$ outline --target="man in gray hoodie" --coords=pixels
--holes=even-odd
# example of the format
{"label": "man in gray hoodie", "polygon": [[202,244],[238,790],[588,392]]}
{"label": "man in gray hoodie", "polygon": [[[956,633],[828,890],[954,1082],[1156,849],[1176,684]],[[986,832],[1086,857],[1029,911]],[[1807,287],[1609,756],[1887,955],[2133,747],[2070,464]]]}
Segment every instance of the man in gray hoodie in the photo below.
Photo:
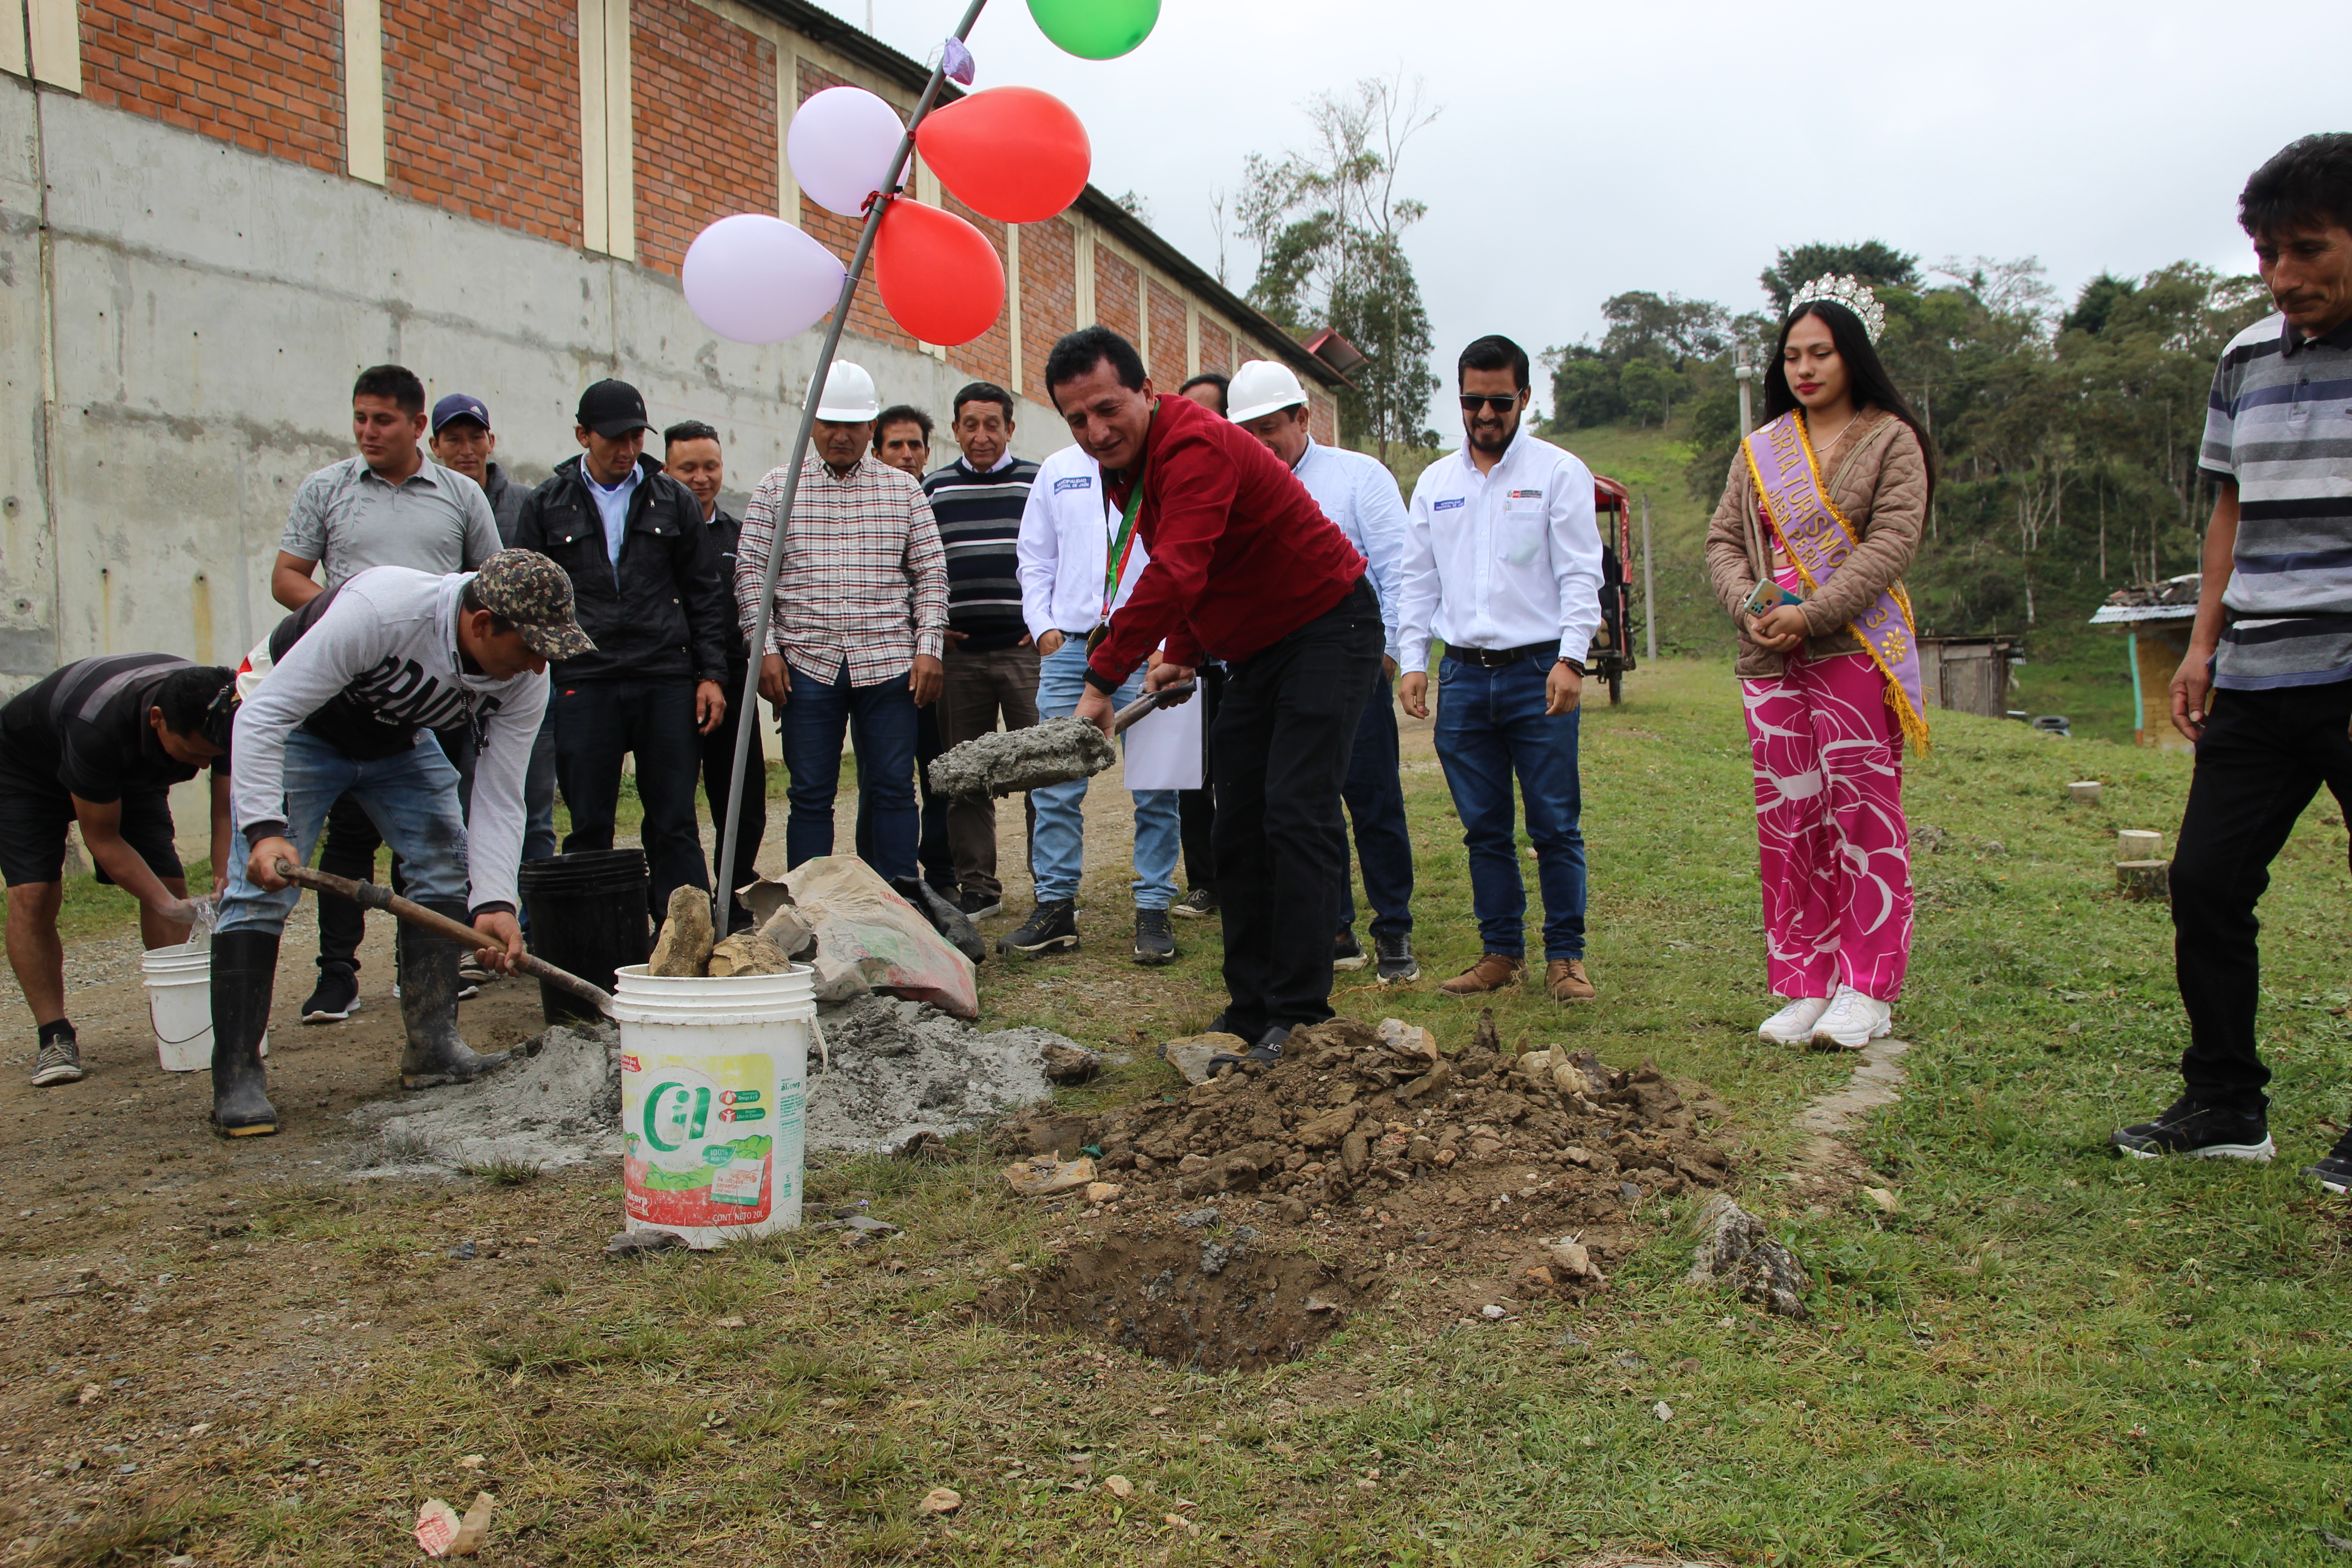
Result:
{"label": "man in gray hoodie", "polygon": [[[547,557],[511,548],[490,556],[478,572],[436,575],[388,565],[361,573],[290,616],[249,658],[233,737],[238,761],[230,791],[236,829],[250,851],[233,869],[212,948],[214,1123],[228,1137],[268,1134],[278,1129],[257,1047],[268,1021],[283,922],[299,895],[277,867],[306,862],[330,808],[346,792],[358,797],[407,868],[410,896],[430,910],[474,925],[485,962],[504,971],[523,952],[515,882],[525,823],[524,778],[548,696],[547,662],[594,651],[574,619],[570,579]],[[404,923],[399,932],[405,1048],[400,1068],[402,1086],[415,1089],[478,1078],[507,1058],[473,1053],[456,1032],[459,947]],[[469,836],[455,771],[438,745],[418,743],[424,732],[463,722],[478,746]]]}

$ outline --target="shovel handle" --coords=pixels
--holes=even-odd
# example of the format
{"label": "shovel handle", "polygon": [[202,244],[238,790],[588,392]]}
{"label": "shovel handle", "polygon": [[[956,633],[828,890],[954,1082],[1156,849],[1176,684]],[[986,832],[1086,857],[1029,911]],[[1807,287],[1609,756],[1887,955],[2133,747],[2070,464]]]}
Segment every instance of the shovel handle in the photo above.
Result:
{"label": "shovel handle", "polygon": [[[274,865],[278,875],[289,882],[322,894],[331,893],[366,907],[386,910],[395,917],[469,949],[485,950],[482,937],[477,930],[397,895],[373,882],[361,882],[295,864],[280,857]],[[602,988],[527,952],[514,962],[515,969],[555,984],[596,1006],[601,1013],[611,1016],[614,998]]]}
{"label": "shovel handle", "polygon": [[1123,732],[1150,713],[1192,695],[1197,688],[1197,679],[1189,679],[1144,696],[1117,712],[1111,732],[1115,735]]}

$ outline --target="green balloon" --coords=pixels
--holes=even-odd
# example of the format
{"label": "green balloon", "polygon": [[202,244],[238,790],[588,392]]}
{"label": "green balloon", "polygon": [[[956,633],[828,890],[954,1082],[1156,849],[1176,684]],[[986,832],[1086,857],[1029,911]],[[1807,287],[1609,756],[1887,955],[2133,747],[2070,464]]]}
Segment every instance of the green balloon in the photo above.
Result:
{"label": "green balloon", "polygon": [[1105,60],[1123,56],[1139,47],[1154,28],[1160,11],[1160,0],[1028,0],[1031,14],[1046,37],[1064,50],[1084,58]]}

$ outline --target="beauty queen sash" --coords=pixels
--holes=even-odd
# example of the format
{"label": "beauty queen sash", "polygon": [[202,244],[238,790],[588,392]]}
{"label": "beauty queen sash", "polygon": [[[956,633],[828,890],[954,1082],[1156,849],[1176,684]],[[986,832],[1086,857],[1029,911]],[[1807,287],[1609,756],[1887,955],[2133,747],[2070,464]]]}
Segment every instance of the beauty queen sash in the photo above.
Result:
{"label": "beauty queen sash", "polygon": [[[1859,535],[1829,499],[1801,416],[1791,411],[1748,436],[1742,447],[1756,490],[1808,590],[1816,593],[1858,547]],[[1849,626],[1887,681],[1885,700],[1895,710],[1904,734],[1922,754],[1929,748],[1929,733],[1922,700],[1922,676],[1913,613],[1899,582],[1879,595],[1877,601]]]}

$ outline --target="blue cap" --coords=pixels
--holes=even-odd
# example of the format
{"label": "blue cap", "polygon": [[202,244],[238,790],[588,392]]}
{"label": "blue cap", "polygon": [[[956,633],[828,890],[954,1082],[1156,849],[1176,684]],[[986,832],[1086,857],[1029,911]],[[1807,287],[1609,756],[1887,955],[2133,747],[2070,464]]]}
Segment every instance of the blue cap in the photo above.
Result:
{"label": "blue cap", "polygon": [[431,433],[437,435],[446,425],[455,419],[468,418],[475,420],[487,431],[492,427],[486,405],[478,398],[461,393],[453,393],[439,399],[434,406],[430,423]]}

